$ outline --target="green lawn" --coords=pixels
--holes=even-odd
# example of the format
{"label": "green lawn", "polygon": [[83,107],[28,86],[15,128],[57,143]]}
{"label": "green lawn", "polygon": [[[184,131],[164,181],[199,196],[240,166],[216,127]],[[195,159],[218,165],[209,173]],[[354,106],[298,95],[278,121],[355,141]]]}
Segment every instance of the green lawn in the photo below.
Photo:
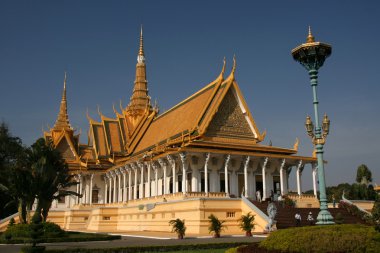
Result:
{"label": "green lawn", "polygon": [[224,252],[228,249],[204,249],[202,250],[189,250],[175,251],[171,251],[167,253],[226,253]]}

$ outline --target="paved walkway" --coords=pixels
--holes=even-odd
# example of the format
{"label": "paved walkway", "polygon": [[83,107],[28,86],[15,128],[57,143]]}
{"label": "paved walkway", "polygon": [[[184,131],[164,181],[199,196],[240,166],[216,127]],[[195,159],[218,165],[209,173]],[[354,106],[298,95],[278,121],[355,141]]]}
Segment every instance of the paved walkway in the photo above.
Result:
{"label": "paved walkway", "polygon": [[[252,237],[246,237],[239,235],[227,235],[220,238],[213,238],[210,236],[201,236],[197,237],[189,235],[183,240],[174,239],[175,237],[173,233],[149,232],[131,232],[131,233],[122,233],[122,239],[118,240],[110,241],[84,242],[46,243],[43,244],[49,249],[58,249],[81,248],[112,248],[119,247],[144,246],[176,245],[183,244],[205,244],[214,243],[237,242],[257,242],[262,240],[266,237],[262,235],[255,235]],[[23,245],[0,245],[0,253],[18,253]]]}

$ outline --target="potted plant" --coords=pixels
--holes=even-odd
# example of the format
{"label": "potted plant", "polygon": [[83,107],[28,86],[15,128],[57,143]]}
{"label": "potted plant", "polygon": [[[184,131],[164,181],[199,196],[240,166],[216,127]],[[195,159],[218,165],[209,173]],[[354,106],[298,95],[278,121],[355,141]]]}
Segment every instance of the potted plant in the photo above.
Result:
{"label": "potted plant", "polygon": [[226,222],[225,221],[221,221],[214,215],[212,214],[208,217],[209,221],[209,228],[208,228],[210,233],[213,233],[215,239],[216,238],[220,238],[220,233],[224,230],[225,226],[225,225],[222,224]]}
{"label": "potted plant", "polygon": [[239,219],[239,227],[244,231],[245,231],[247,237],[251,237],[252,235],[252,229],[254,229],[254,215],[251,214],[251,212],[249,212],[245,215],[242,215]]}
{"label": "potted plant", "polygon": [[181,220],[178,218],[174,220],[170,220],[169,223],[172,227],[172,232],[174,232],[178,235],[178,239],[183,239],[185,235],[186,228],[185,224],[185,220]]}

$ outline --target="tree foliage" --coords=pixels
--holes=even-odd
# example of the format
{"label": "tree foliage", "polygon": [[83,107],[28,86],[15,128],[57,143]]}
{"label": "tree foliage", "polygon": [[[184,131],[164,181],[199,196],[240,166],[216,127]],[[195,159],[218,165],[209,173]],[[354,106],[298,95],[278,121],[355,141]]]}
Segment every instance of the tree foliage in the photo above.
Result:
{"label": "tree foliage", "polygon": [[174,232],[178,235],[178,239],[183,239],[185,235],[186,230],[185,221],[186,220],[182,220],[178,218],[177,219],[169,221],[169,225],[173,226],[172,227],[172,232]]}
{"label": "tree foliage", "polygon": [[24,147],[20,139],[11,135],[6,124],[3,122],[0,126],[0,207],[1,219],[14,213],[18,210],[21,223],[30,222],[30,211],[34,202],[36,202],[35,220],[41,220],[46,221],[51,204],[56,199],[70,195],[77,195],[77,192],[68,191],[69,187],[77,184],[69,173],[68,168],[60,153],[55,149],[51,143],[47,143],[43,138],[38,139],[30,148]]}
{"label": "tree foliage", "polygon": [[43,138],[39,138],[32,146],[29,153],[29,160],[32,173],[34,191],[37,203],[35,213],[34,215],[40,215],[43,217],[43,221],[46,221],[49,210],[53,200],[70,195],[77,195],[77,193],[72,191],[67,190],[70,186],[78,184],[73,179],[73,175],[70,176],[67,165],[61,156],[59,152],[55,149],[51,143],[47,143]]}
{"label": "tree foliage", "polygon": [[3,121],[0,126],[0,214],[0,218],[6,217],[14,213],[19,209],[20,219],[21,222],[25,222],[25,210],[26,205],[23,200],[25,196],[27,184],[25,184],[25,179],[29,176],[25,166],[26,164],[25,148],[22,144],[20,138],[12,136],[6,124]]}
{"label": "tree foliage", "polygon": [[251,212],[249,212],[245,215],[242,215],[239,219],[239,226],[242,230],[246,232],[246,236],[252,236],[252,229],[254,229],[254,219],[255,219],[254,215],[251,214]]}
{"label": "tree foliage", "polygon": [[225,227],[225,225],[222,225],[226,222],[225,221],[221,221],[214,215],[212,214],[208,217],[209,221],[209,226],[208,228],[209,232],[214,234],[214,237],[219,238],[222,231],[224,231]]}
{"label": "tree foliage", "polygon": [[375,230],[379,232],[380,232],[380,200],[377,200],[374,204],[373,208],[372,209],[372,216],[375,226]]}
{"label": "tree foliage", "polygon": [[361,164],[357,169],[356,182],[362,184],[370,184],[368,183],[372,182],[372,173],[369,169],[365,164]]}

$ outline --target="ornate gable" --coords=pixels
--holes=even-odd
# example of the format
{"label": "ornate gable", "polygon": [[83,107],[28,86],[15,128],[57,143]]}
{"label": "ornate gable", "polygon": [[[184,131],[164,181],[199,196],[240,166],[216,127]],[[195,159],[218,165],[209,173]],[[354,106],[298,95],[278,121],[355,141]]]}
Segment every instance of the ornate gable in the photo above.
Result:
{"label": "ornate gable", "polygon": [[76,160],[75,154],[74,153],[70,146],[70,145],[65,137],[63,137],[56,147],[57,150],[61,153],[62,157],[66,160]]}
{"label": "ornate gable", "polygon": [[231,138],[236,139],[245,139],[254,140],[255,136],[239,104],[237,97],[234,93],[233,89],[230,88],[219,106],[218,110],[211,121],[204,136],[211,137]]}

